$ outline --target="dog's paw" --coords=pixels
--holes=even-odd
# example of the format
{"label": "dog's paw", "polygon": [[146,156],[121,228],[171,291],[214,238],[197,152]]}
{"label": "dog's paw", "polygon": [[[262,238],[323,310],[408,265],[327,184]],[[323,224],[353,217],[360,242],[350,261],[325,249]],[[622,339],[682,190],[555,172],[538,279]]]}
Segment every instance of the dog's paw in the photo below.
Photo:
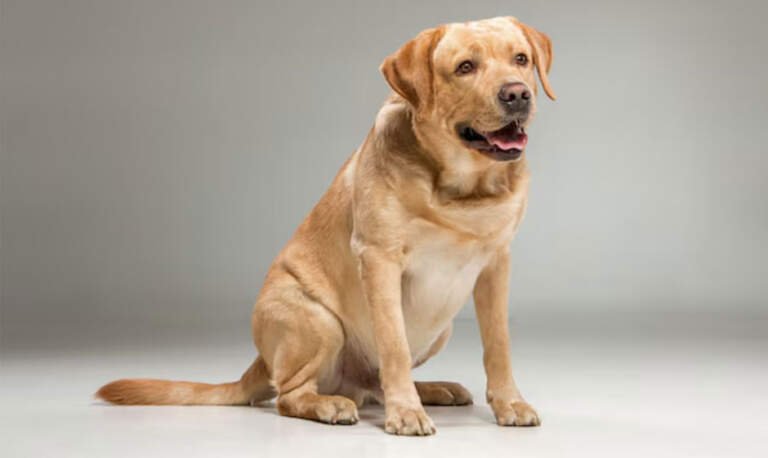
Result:
{"label": "dog's paw", "polygon": [[519,400],[505,403],[493,403],[493,408],[497,423],[501,426],[539,426],[541,422],[537,413],[529,404],[524,401]]}
{"label": "dog's paw", "polygon": [[330,424],[349,425],[357,423],[359,420],[357,408],[356,404],[350,399],[340,396],[328,396],[315,407],[318,420]]}
{"label": "dog's paw", "polygon": [[470,392],[460,384],[452,382],[416,382],[415,385],[419,396],[423,405],[459,406],[472,404],[472,396]]}
{"label": "dog's paw", "polygon": [[387,406],[386,410],[385,431],[390,434],[416,436],[423,436],[435,434],[436,430],[432,421],[420,405],[415,407],[395,406]]}

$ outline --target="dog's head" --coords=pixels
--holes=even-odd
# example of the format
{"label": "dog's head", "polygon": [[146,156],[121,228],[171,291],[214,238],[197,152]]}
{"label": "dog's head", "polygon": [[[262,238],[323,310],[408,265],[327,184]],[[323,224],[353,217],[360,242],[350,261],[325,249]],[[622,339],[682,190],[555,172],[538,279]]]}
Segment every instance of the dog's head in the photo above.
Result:
{"label": "dog's head", "polygon": [[527,142],[526,128],[535,113],[537,88],[535,73],[538,72],[544,92],[554,101],[555,96],[547,78],[552,59],[551,43],[548,36],[512,17],[503,17],[473,22],[451,24],[424,31],[382,62],[381,70],[392,89],[412,105],[416,117],[437,127],[440,142],[468,150],[494,160],[513,161],[521,158]]}

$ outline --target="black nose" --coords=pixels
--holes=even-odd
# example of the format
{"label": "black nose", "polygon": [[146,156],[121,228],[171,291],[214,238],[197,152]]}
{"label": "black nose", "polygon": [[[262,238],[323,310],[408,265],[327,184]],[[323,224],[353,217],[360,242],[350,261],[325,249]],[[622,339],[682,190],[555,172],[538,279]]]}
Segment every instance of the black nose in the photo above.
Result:
{"label": "black nose", "polygon": [[500,101],[511,109],[517,110],[526,109],[529,105],[531,97],[531,93],[525,84],[518,82],[513,83],[505,83],[500,89],[498,93],[498,97]]}

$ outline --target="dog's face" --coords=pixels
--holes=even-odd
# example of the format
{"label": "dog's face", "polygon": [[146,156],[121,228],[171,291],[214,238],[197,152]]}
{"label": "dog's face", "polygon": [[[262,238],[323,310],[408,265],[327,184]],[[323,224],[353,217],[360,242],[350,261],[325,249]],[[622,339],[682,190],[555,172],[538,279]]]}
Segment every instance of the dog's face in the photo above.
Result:
{"label": "dog's face", "polygon": [[452,24],[424,31],[383,62],[381,68],[390,86],[413,106],[417,116],[438,128],[441,142],[467,150],[467,154],[475,154],[498,161],[513,161],[521,158],[527,142],[526,128],[535,112],[537,88],[535,74],[537,70],[545,92],[551,99],[555,98],[547,77],[552,58],[551,43],[546,35],[510,17],[505,17],[467,23]]}

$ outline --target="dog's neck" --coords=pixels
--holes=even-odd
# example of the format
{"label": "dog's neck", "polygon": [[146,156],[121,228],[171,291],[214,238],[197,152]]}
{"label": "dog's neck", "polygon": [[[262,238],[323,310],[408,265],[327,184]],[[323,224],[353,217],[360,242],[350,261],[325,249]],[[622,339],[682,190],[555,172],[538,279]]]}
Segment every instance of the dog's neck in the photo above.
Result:
{"label": "dog's neck", "polygon": [[457,200],[494,197],[514,191],[519,177],[527,176],[527,164],[525,158],[514,162],[504,162],[494,161],[467,149],[452,139],[445,139],[445,128],[418,117],[411,106],[401,98],[396,96],[389,99],[379,112],[371,134],[377,153],[386,155],[392,160],[406,163],[409,170],[430,176],[433,186],[433,192],[442,200]]}

